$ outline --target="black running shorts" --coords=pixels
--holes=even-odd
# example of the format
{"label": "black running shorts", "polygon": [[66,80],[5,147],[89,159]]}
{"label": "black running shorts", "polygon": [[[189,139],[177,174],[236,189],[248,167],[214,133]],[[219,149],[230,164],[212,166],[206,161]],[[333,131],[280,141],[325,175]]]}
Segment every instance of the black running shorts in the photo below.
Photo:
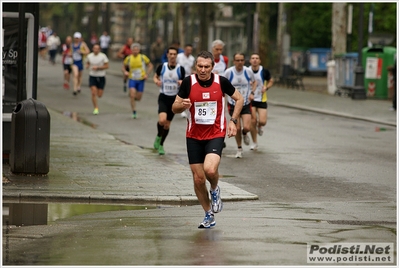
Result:
{"label": "black running shorts", "polygon": [[158,114],[162,112],[168,113],[167,114],[167,119],[168,121],[172,121],[173,118],[175,114],[174,114],[172,110],[172,106],[174,102],[176,97],[174,96],[168,96],[164,94],[160,93],[162,94],[159,94],[158,103]]}
{"label": "black running shorts", "polygon": [[106,81],[105,77],[99,77],[89,76],[89,85],[90,87],[95,86],[96,86],[98,90],[99,89],[103,90],[105,85]]}
{"label": "black running shorts", "polygon": [[[251,114],[251,106],[249,103],[248,105],[244,105],[241,111],[240,115],[247,114]],[[234,115],[233,114],[233,113],[235,106],[234,106],[230,104],[228,104],[228,108],[230,116]]]}
{"label": "black running shorts", "polygon": [[263,102],[253,101],[251,103],[252,107],[263,108],[263,109],[267,109],[267,102]]}
{"label": "black running shorts", "polygon": [[186,138],[186,143],[189,162],[189,164],[193,164],[204,163],[205,157],[208,154],[213,153],[218,155],[221,156],[223,148],[224,142],[224,137],[220,138],[217,138],[209,140],[199,140],[190,138]]}

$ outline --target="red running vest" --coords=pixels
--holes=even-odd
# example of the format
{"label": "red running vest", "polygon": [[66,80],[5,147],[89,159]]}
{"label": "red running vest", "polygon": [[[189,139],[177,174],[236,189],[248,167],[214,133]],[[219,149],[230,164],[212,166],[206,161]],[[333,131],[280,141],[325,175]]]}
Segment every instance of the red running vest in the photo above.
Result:
{"label": "red running vest", "polygon": [[208,140],[216,138],[225,137],[226,133],[225,102],[224,94],[220,85],[220,76],[214,73],[214,80],[210,87],[202,87],[197,80],[194,73],[191,77],[191,88],[189,96],[192,106],[190,107],[187,119],[188,121],[186,133],[186,137],[201,140]]}

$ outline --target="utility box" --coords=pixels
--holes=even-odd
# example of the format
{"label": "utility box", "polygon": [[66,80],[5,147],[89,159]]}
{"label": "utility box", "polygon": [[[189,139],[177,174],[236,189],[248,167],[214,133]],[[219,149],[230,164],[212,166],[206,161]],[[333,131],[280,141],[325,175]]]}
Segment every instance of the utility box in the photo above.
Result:
{"label": "utility box", "polygon": [[348,53],[344,54],[344,63],[343,61],[344,67],[344,75],[343,79],[344,83],[344,86],[349,87],[355,86],[355,69],[357,65],[358,59],[358,53],[356,52],[351,52],[353,53]]}
{"label": "utility box", "polygon": [[17,104],[12,113],[11,126],[11,135],[10,166],[12,173],[38,174],[46,174],[49,172],[50,132],[50,115],[45,105],[31,98]]}
{"label": "utility box", "polygon": [[309,49],[305,47],[291,47],[289,52],[289,56],[291,61],[291,67],[295,70],[301,71],[305,71],[307,67],[307,62],[306,51]]}
{"label": "utility box", "polygon": [[383,99],[387,99],[388,97],[389,80],[388,71],[388,67],[394,64],[396,52],[396,48],[387,46],[377,46],[369,48],[367,47],[362,49],[362,63],[365,71],[364,80],[364,86],[368,97],[372,98]]}
{"label": "utility box", "polygon": [[328,61],[331,57],[331,49],[329,48],[311,48],[306,51],[307,57],[307,71],[311,74],[327,74],[327,63]]}

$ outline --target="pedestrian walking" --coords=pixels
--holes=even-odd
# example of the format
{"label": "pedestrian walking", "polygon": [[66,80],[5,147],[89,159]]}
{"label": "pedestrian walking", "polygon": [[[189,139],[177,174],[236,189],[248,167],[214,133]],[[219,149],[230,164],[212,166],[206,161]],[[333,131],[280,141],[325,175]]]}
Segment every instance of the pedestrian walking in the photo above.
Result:
{"label": "pedestrian walking", "polygon": [[[130,38],[127,38],[126,42],[120,49],[117,54],[118,58],[120,58],[124,60],[126,57],[132,54],[131,46],[134,42],[134,40],[132,37],[128,37]],[[127,84],[128,74],[127,76],[124,72],[123,74],[123,91],[126,92],[127,90]],[[129,66],[127,66],[126,69],[127,72],[129,72]]]}
{"label": "pedestrian walking", "polygon": [[397,60],[395,55],[395,60],[393,65],[392,66],[388,66],[388,72],[389,70],[392,74],[393,78],[392,77],[393,83],[393,89],[394,89],[393,93],[392,102],[392,106],[389,110],[396,111],[397,107],[397,90],[398,92],[397,83]]}
{"label": "pedestrian walking", "polygon": [[103,96],[104,89],[106,82],[106,70],[109,66],[109,61],[108,56],[101,52],[100,44],[95,44],[93,47],[93,52],[87,55],[86,62],[86,69],[89,69],[89,85],[91,90],[91,94],[92,102],[94,107],[93,114],[95,115],[99,114],[98,104],[97,97],[100,98]]}
{"label": "pedestrian walking", "polygon": [[[194,67],[195,59],[193,55],[192,54],[193,48],[191,44],[186,44],[184,48],[184,52],[177,55],[177,63],[184,67],[185,71],[185,75],[186,77],[190,75],[194,72]],[[181,117],[186,118],[187,116],[186,110],[181,113]]]}
{"label": "pedestrian walking", "polygon": [[62,44],[61,43],[60,39],[56,32],[54,32],[47,38],[47,42],[46,43],[48,48],[49,54],[49,59],[50,63],[54,65],[56,62],[56,56],[58,51],[58,47]]}
{"label": "pedestrian walking", "polygon": [[77,96],[76,95],[81,92],[81,85],[82,81],[83,69],[84,68],[83,63],[84,57],[88,55],[90,51],[86,43],[82,40],[82,36],[80,32],[75,32],[73,36],[74,38],[72,46],[72,55],[73,63],[72,67],[73,75],[73,79],[74,83],[73,87],[73,95]]}
{"label": "pedestrian walking", "polygon": [[72,71],[72,66],[73,62],[72,55],[72,38],[71,36],[67,36],[63,45],[62,43],[62,59],[63,69],[64,79],[64,83],[63,85],[64,89],[69,90],[70,86],[70,75]]}
{"label": "pedestrian walking", "polygon": [[190,75],[194,72],[194,67],[195,59],[193,55],[192,54],[193,48],[191,44],[187,44],[184,48],[184,52],[182,53],[178,53],[177,58],[177,63],[179,63],[185,70],[185,75],[186,77]]}
{"label": "pedestrian walking", "polygon": [[[250,139],[247,133],[250,132],[251,124],[251,109],[250,104],[253,99],[255,90],[257,85],[254,75],[251,69],[245,66],[244,65],[245,59],[245,55],[242,53],[236,53],[233,57],[234,66],[228,68],[225,72],[225,76],[241,94],[243,96],[244,102],[243,107],[241,111],[240,116],[237,121],[237,125],[238,131],[235,137],[238,149],[235,158],[242,158],[242,139],[245,145],[249,145]],[[231,117],[235,109],[234,107],[236,104],[234,99],[228,97],[228,107],[229,113]]]}
{"label": "pedestrian walking", "polygon": [[44,27],[42,27],[39,32],[38,39],[39,54],[42,59],[46,59],[47,47],[47,37],[48,39],[47,33],[47,29]]}
{"label": "pedestrian walking", "polygon": [[172,109],[172,106],[182,81],[185,76],[185,69],[177,63],[177,49],[173,47],[169,47],[167,52],[168,62],[164,63],[157,68],[153,78],[156,85],[160,87],[160,93],[158,99],[158,111],[157,134],[154,143],[154,149],[158,150],[159,155],[164,155],[165,153],[163,145],[169,132],[170,126],[174,116]]}
{"label": "pedestrian walking", "polygon": [[91,44],[90,48],[92,51],[93,46],[99,42],[99,40],[95,31],[92,31],[90,39],[90,46]]}
{"label": "pedestrian walking", "polygon": [[111,43],[111,37],[109,36],[107,31],[103,31],[103,33],[100,37],[99,39],[101,50],[101,52],[108,56],[108,50]]}
{"label": "pedestrian walking", "polygon": [[142,97],[144,90],[145,85],[145,81],[148,77],[148,74],[152,73],[153,66],[149,58],[145,55],[140,53],[141,47],[139,43],[133,43],[131,46],[131,55],[125,58],[123,62],[122,70],[124,74],[129,77],[129,87],[130,101],[132,112],[132,118],[135,119],[137,118],[136,105],[136,101],[140,101]]}
{"label": "pedestrian walking", "polygon": [[397,84],[397,60],[395,57],[395,61],[393,69],[393,79],[394,87],[393,102],[393,106],[392,106],[395,112],[397,109],[397,93],[398,89]]}
{"label": "pedestrian walking", "polygon": [[[226,78],[212,72],[214,65],[214,59],[212,54],[207,51],[201,51],[198,55],[196,61],[196,74],[193,74],[183,80],[179,91],[173,104],[172,109],[174,113],[180,113],[188,108],[189,116],[186,132],[186,145],[190,167],[193,175],[194,189],[198,200],[205,212],[205,217],[197,228],[209,228],[216,225],[214,214],[222,211],[223,205],[221,198],[221,191],[218,185],[219,177],[218,167],[220,163],[226,131],[228,137],[232,137],[236,135],[237,131],[237,124],[240,113],[243,106],[243,97]],[[226,124],[225,109],[225,93],[235,101],[234,109],[230,121]],[[209,196],[206,181],[210,182],[210,190],[211,202]]]}
{"label": "pedestrian walking", "polygon": [[152,43],[150,49],[150,57],[152,62],[154,66],[154,70],[156,70],[161,63],[162,65],[162,58],[165,48],[162,37],[158,36],[155,42]]}
{"label": "pedestrian walking", "polygon": [[257,85],[254,94],[254,98],[251,103],[251,130],[250,130],[253,143],[250,148],[252,150],[257,150],[258,146],[257,139],[257,135],[262,136],[264,127],[267,122],[267,91],[272,87],[273,83],[273,79],[271,76],[270,71],[262,66],[259,54],[253,53],[250,59],[250,68],[254,74]]}
{"label": "pedestrian walking", "polygon": [[213,70],[213,72],[223,76],[225,71],[228,67],[228,61],[229,61],[228,57],[222,54],[225,43],[221,40],[217,39],[219,40],[214,40],[212,43],[212,53],[214,57],[215,63]]}

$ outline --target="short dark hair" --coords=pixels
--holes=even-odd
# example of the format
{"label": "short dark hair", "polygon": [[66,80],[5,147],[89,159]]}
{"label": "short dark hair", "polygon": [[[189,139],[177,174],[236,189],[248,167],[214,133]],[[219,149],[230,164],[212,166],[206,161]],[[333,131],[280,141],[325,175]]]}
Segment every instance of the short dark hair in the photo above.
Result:
{"label": "short dark hair", "polygon": [[178,49],[176,47],[170,46],[167,51],[168,54],[170,50],[175,50],[176,52],[177,53],[178,53]]}
{"label": "short dark hair", "polygon": [[212,63],[212,66],[214,66],[214,58],[212,53],[208,51],[200,51],[198,55],[197,56],[197,60],[200,57],[207,59],[209,59],[207,58],[211,59]]}
{"label": "short dark hair", "polygon": [[235,58],[237,55],[241,55],[244,56],[244,60],[245,58],[245,54],[241,52],[238,52],[233,55],[233,60],[235,60]]}

